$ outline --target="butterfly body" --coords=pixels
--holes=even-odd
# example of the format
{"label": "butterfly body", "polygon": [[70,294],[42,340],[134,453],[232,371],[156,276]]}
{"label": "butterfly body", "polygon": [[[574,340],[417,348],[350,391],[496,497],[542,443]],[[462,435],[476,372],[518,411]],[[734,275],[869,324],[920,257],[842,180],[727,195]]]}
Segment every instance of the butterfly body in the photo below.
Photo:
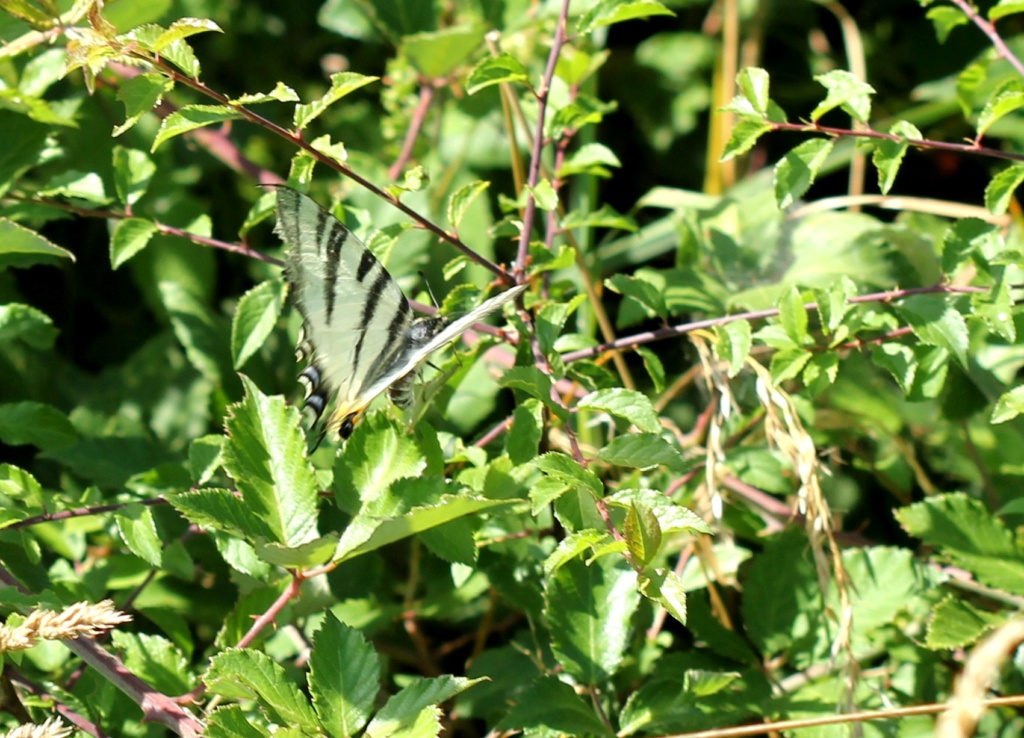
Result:
{"label": "butterfly body", "polygon": [[333,399],[334,408],[326,422],[324,432],[335,430],[346,439],[364,410],[375,397],[388,388],[394,402],[403,408],[411,404],[413,381],[430,354],[455,340],[462,332],[524,291],[524,284],[490,299],[469,313],[453,321],[440,317],[415,318],[406,296],[373,254],[332,215],[304,195],[287,187],[277,187],[277,233],[288,247],[286,272],[296,304],[304,317],[304,331],[297,352],[310,363],[299,377],[307,386],[306,404],[318,421]]}

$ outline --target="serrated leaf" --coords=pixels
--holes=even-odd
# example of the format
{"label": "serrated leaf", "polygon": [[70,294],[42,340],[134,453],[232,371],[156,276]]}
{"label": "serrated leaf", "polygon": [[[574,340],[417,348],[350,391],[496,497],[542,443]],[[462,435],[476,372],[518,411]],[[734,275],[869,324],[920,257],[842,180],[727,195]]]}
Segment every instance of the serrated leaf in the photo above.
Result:
{"label": "serrated leaf", "polygon": [[457,229],[461,223],[466,211],[473,201],[489,187],[490,181],[476,181],[464,185],[456,190],[449,198],[447,210],[447,217],[452,226]]}
{"label": "serrated leaf", "polygon": [[273,90],[268,93],[261,93],[247,94],[229,101],[236,105],[251,105],[274,101],[279,102],[297,102],[301,99],[293,89],[282,82],[278,81]]}
{"label": "serrated leaf", "polygon": [[588,491],[595,497],[599,498],[603,496],[603,485],[598,477],[591,471],[583,467],[575,460],[564,454],[556,452],[550,452],[540,456],[533,460],[532,465],[546,475],[566,485],[579,487]]}
{"label": "serrated leaf", "polygon": [[303,130],[331,105],[356,90],[378,80],[380,77],[363,75],[353,72],[339,72],[331,76],[331,85],[327,92],[320,98],[310,103],[296,106],[293,119],[294,126],[298,130]]}
{"label": "serrated leaf", "polygon": [[228,490],[213,488],[205,488],[194,492],[176,494],[167,496],[168,501],[190,522],[208,529],[225,532],[249,541],[261,539],[272,539],[274,534],[269,525],[238,496]]}
{"label": "serrated leaf", "polygon": [[655,393],[661,393],[664,389],[666,385],[666,376],[664,366],[658,355],[652,350],[644,346],[639,346],[635,350],[638,355],[642,358],[645,368],[652,382]]}
{"label": "serrated leaf", "polygon": [[549,576],[555,572],[566,563],[581,556],[588,551],[592,551],[595,546],[608,540],[609,534],[605,531],[593,529],[587,529],[570,533],[560,541],[553,552],[545,559],[543,567],[544,573]]}
{"label": "serrated leaf", "polygon": [[150,112],[160,103],[166,93],[173,89],[174,85],[172,80],[163,75],[154,73],[144,73],[122,81],[119,86],[116,94],[118,99],[124,104],[126,113],[126,121],[115,128],[112,134],[116,138],[134,126],[143,114]]}
{"label": "serrated leaf", "polygon": [[770,365],[770,372],[773,383],[778,384],[790,380],[800,375],[813,355],[809,350],[798,347],[788,347],[780,350],[773,354]]}
{"label": "serrated leaf", "polygon": [[422,719],[422,712],[430,710],[484,680],[444,675],[436,678],[415,678],[398,693],[389,698],[367,727],[364,735],[368,738],[414,737],[425,734],[410,729]]}
{"label": "serrated leaf", "polygon": [[1024,107],[1024,90],[1018,80],[1012,80],[988,99],[978,118],[976,129],[979,138],[984,136],[990,127],[1002,118]]}
{"label": "serrated leaf", "polygon": [[537,456],[537,452],[544,433],[543,418],[543,405],[532,397],[514,407],[511,427],[507,432],[505,440],[505,450],[513,464],[517,465],[527,463]]}
{"label": "serrated leaf", "polygon": [[621,168],[621,162],[611,149],[599,143],[587,143],[582,146],[565,160],[558,170],[556,176],[562,179],[579,174],[589,174],[604,177],[610,176],[610,172],[605,167]]}
{"label": "serrated leaf", "polygon": [[633,502],[628,509],[623,532],[630,553],[637,565],[644,567],[654,559],[660,549],[662,541],[662,533],[658,519],[648,507],[642,504]]}
{"label": "serrated leaf", "polygon": [[578,559],[567,561],[548,581],[545,590],[545,616],[550,627],[553,653],[566,672],[584,684],[605,684],[619,668],[629,643],[630,621],[639,602],[636,574],[620,556],[604,556],[587,565]]}
{"label": "serrated leaf", "polygon": [[1019,386],[1011,390],[1002,394],[997,401],[991,415],[990,421],[995,424],[1002,423],[1011,420],[1024,412],[1024,386]]}
{"label": "serrated leaf", "polygon": [[762,135],[772,130],[773,126],[768,122],[754,117],[740,117],[732,127],[729,138],[724,148],[720,161],[725,162],[750,151]]}
{"label": "serrated leaf", "polygon": [[335,489],[350,490],[364,503],[382,497],[396,480],[421,476],[427,469],[427,460],[415,437],[407,433],[404,426],[381,413],[364,418],[357,426],[345,445],[345,453],[339,456],[335,464]]}
{"label": "serrated leaf", "polygon": [[906,121],[898,121],[889,128],[889,133],[901,137],[897,140],[880,140],[874,143],[872,153],[872,161],[878,172],[878,185],[882,194],[888,194],[894,182],[900,166],[912,140],[917,141],[921,140],[923,136],[917,127]]}
{"label": "serrated leaf", "polygon": [[160,145],[170,139],[196,129],[231,120],[241,119],[242,115],[235,109],[226,105],[190,105],[172,113],[162,120],[160,127],[155,137],[150,151],[155,152]]}
{"label": "serrated leaf", "polygon": [[762,116],[766,116],[770,99],[769,93],[770,85],[770,78],[768,72],[762,68],[750,67],[740,71],[736,79],[739,90],[745,99],[750,103],[752,110]]}
{"label": "serrated leaf", "polygon": [[630,433],[618,436],[599,451],[598,458],[605,463],[637,469],[647,469],[661,465],[676,471],[684,471],[684,466],[681,453],[665,439],[655,433]]}
{"label": "serrated leaf", "polygon": [[613,738],[614,733],[600,720],[590,702],[574,691],[573,687],[553,675],[542,677],[529,686],[494,729],[499,736],[507,731],[523,730],[525,734],[539,736],[552,735],[565,736],[591,735],[603,738]]}
{"label": "serrated leaf", "polygon": [[651,310],[652,314],[665,319],[669,316],[663,293],[658,287],[647,280],[624,274],[616,274],[605,280],[606,285],[614,291],[618,293],[632,298]]}
{"label": "serrated leaf", "polygon": [[[0,218],[0,257],[20,255],[26,255],[30,257],[40,257],[36,260],[41,263],[54,263],[47,258],[54,257],[67,258],[75,261],[74,253],[54,244],[36,232],[4,218]],[[32,261],[18,261],[19,266],[29,266]]]}
{"label": "serrated leaf", "polygon": [[206,724],[203,734],[206,738],[268,738],[272,735],[270,729],[253,721],[250,714],[244,712],[238,704],[218,707],[206,716]]}
{"label": "serrated leaf", "polygon": [[834,146],[834,141],[822,138],[807,140],[796,146],[783,157],[776,166],[774,172],[774,185],[776,198],[779,208],[784,209],[788,208],[804,195],[813,183],[818,173],[830,154]]}
{"label": "serrated leaf", "polygon": [[115,518],[121,538],[131,552],[152,566],[158,569],[162,567],[162,544],[158,535],[151,508],[137,503],[132,503],[115,512]]}
{"label": "serrated leaf", "polygon": [[600,0],[584,13],[578,21],[578,34],[588,34],[597,28],[636,19],[660,15],[675,16],[674,12],[661,3],[654,0]]}
{"label": "serrated leaf", "polygon": [[120,201],[126,205],[132,206],[144,195],[151,180],[156,171],[156,166],[148,155],[142,151],[115,145],[113,155],[115,190]]}
{"label": "serrated leaf", "polygon": [[746,320],[733,320],[726,323],[715,326],[714,330],[718,340],[716,347],[717,354],[729,363],[728,377],[735,377],[742,369],[750,352],[752,345],[752,337],[750,323]]}
{"label": "serrated leaf", "polygon": [[284,300],[285,286],[283,280],[275,279],[262,282],[244,294],[239,300],[232,323],[231,346],[234,367],[239,370],[252,355],[262,347],[280,316]]}
{"label": "serrated leaf", "polygon": [[354,736],[365,726],[373,710],[381,679],[381,661],[375,650],[358,630],[340,621],[334,613],[328,611],[314,636],[310,659],[309,686],[314,708],[326,732],[335,738]]}
{"label": "serrated leaf", "polygon": [[275,662],[266,654],[248,649],[231,649],[215,655],[204,679],[207,689],[212,693],[234,698],[256,700],[270,715],[273,720],[279,724],[303,728],[314,734],[319,728],[317,718],[307,699],[290,678],[283,667]]}
{"label": "serrated leaf", "polygon": [[803,298],[799,290],[794,286],[788,290],[784,291],[778,300],[777,307],[779,311],[779,321],[789,338],[797,345],[802,345],[808,341],[808,317]]}
{"label": "serrated leaf", "polygon": [[928,623],[925,644],[928,648],[935,650],[944,650],[964,648],[974,644],[985,634],[1002,624],[1007,618],[1006,613],[989,611],[974,606],[969,602],[949,596],[936,606]]}
{"label": "serrated leaf", "polygon": [[1014,163],[997,173],[990,181],[985,190],[985,204],[988,210],[997,215],[1003,215],[1009,207],[1014,192],[1024,179],[1024,164]]}
{"label": "serrated leaf", "polygon": [[138,218],[126,218],[117,223],[111,236],[110,247],[110,259],[112,268],[116,270],[144,248],[158,231],[154,223],[149,220]]}
{"label": "serrated leaf", "polygon": [[606,412],[614,416],[630,422],[643,432],[656,433],[662,429],[656,412],[649,398],[637,391],[618,388],[599,390],[587,395],[578,402],[577,407]]}
{"label": "serrated leaf", "polygon": [[436,30],[407,35],[401,41],[400,52],[418,72],[428,79],[436,80],[451,74],[456,67],[464,62],[482,43],[484,36],[484,29],[482,25],[473,23],[450,26]]}
{"label": "serrated leaf", "polygon": [[904,393],[909,393],[914,384],[918,363],[914,351],[908,346],[896,343],[888,342],[872,347],[871,353],[872,359],[875,364],[889,371]]}
{"label": "serrated leaf", "polygon": [[250,509],[267,523],[274,534],[271,540],[295,547],[318,538],[316,525],[317,511],[317,487],[311,466],[306,456],[306,440],[300,430],[298,411],[287,405],[282,398],[264,396],[250,379],[242,376],[245,393],[243,400],[229,407],[225,426],[230,439],[224,450],[224,464]]}
{"label": "serrated leaf", "polygon": [[915,295],[899,302],[895,306],[896,310],[910,325],[917,337],[926,344],[943,348],[956,357],[961,364],[965,365],[969,337],[965,317],[940,296]]}
{"label": "serrated leaf", "polygon": [[331,532],[309,541],[294,545],[286,545],[274,542],[256,541],[254,549],[260,559],[276,566],[291,569],[304,569],[323,565],[330,561],[336,549],[340,536],[339,532]]}
{"label": "serrated leaf", "polygon": [[529,78],[526,68],[514,57],[507,53],[503,53],[498,56],[485,58],[470,73],[467,82],[467,92],[471,95],[490,86],[503,83],[528,83]]}
{"label": "serrated leaf", "polygon": [[562,221],[561,225],[564,230],[570,230],[578,228],[607,228],[635,232],[639,229],[634,219],[616,212],[612,207],[606,204],[601,206],[598,210],[587,212],[575,210],[569,212]]}
{"label": "serrated leaf", "polygon": [[228,340],[223,326],[211,312],[187,287],[177,281],[165,280],[157,284],[158,292],[170,319],[176,337],[181,344],[189,361],[204,377],[217,384],[221,382],[225,372],[231,370],[226,351]]}
{"label": "serrated leaf", "polygon": [[660,568],[641,575],[639,583],[639,591],[647,598],[661,605],[673,617],[681,624],[685,625],[687,621],[686,592],[680,577],[674,571]]}
{"label": "serrated leaf", "polygon": [[[66,415],[51,405],[29,401],[0,404],[0,441],[9,446],[32,445],[44,450],[66,447],[78,440],[78,433]],[[3,330],[2,308],[0,308],[0,334]]]}
{"label": "serrated leaf", "polygon": [[813,78],[827,89],[826,99],[817,105],[810,115],[811,121],[816,122],[826,113],[839,106],[858,122],[867,123],[870,117],[871,103],[871,95],[876,92],[871,85],[859,79],[853,74],[845,70],[833,70]]}
{"label": "serrated leaf", "polygon": [[111,635],[114,644],[121,656],[125,667],[138,677],[145,680],[154,688],[168,694],[184,694],[195,687],[188,658],[168,639],[158,635],[137,633],[129,633],[116,629]]}
{"label": "serrated leaf", "polygon": [[513,367],[504,373],[499,380],[499,385],[508,388],[518,389],[537,399],[557,417],[563,420],[568,420],[568,411],[552,398],[553,383],[550,376],[535,367]]}

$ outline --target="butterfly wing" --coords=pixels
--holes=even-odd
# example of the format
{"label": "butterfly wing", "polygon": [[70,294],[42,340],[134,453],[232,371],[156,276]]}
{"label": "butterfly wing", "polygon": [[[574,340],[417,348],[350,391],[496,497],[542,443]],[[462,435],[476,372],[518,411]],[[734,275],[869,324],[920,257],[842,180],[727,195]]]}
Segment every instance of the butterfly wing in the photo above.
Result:
{"label": "butterfly wing", "polygon": [[326,424],[326,430],[340,429],[345,436],[355,419],[375,397],[393,381],[394,366],[406,353],[413,316],[407,299],[383,266],[361,242],[332,215],[309,198],[288,187],[277,187],[276,192],[277,204],[277,233],[288,247],[286,271],[297,306],[304,318],[304,345],[309,354],[310,366],[303,374],[311,386],[307,403],[319,418],[332,394],[335,398],[335,408]]}
{"label": "butterfly wing", "polygon": [[454,341],[474,324],[480,321],[520,295],[529,285],[518,285],[487,300],[466,314],[451,322],[442,325],[439,330],[426,336],[421,341],[408,341],[406,350],[393,366],[371,389],[374,395],[378,394],[400,379],[413,372],[434,352]]}

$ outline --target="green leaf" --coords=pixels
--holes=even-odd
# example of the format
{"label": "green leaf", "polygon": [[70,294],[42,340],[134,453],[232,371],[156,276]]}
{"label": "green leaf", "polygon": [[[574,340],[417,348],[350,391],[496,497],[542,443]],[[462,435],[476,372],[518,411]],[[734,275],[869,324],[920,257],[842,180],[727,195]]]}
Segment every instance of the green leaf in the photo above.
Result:
{"label": "green leaf", "polygon": [[37,309],[27,305],[15,303],[0,306],[0,344],[8,343],[18,340],[35,349],[46,350],[51,348],[57,335],[57,331],[49,317]]}
{"label": "green leaf", "polygon": [[970,257],[1001,251],[1002,237],[997,226],[976,218],[965,218],[956,221],[946,232],[943,239],[942,264],[942,272],[951,275]]}
{"label": "green leaf", "polygon": [[967,601],[949,596],[934,607],[925,638],[925,645],[934,650],[946,650],[964,648],[972,645],[988,632],[1002,624],[1006,619],[1006,613],[994,612],[976,607]]}
{"label": "green leaf", "polygon": [[423,32],[403,37],[399,50],[406,56],[413,67],[429,80],[437,80],[450,74],[458,65],[463,63],[483,42],[484,29],[480,24],[450,26],[436,31]]}
{"label": "green leaf", "polygon": [[156,166],[148,155],[143,151],[115,146],[113,155],[115,190],[120,201],[127,206],[132,206],[144,195],[149,184],[156,171]]}
{"label": "green leaf", "polygon": [[582,146],[565,160],[558,170],[556,176],[561,179],[580,174],[588,174],[601,177],[610,177],[611,173],[606,167],[621,168],[621,162],[611,149],[600,143],[587,143]]}
{"label": "green leaf", "polygon": [[173,89],[174,85],[172,80],[163,75],[154,73],[144,73],[122,81],[119,86],[116,94],[117,98],[125,105],[126,121],[115,128],[112,135],[116,138],[134,126],[143,115],[149,112],[159,105],[166,93]]}
{"label": "green leaf", "polygon": [[155,137],[150,151],[155,152],[160,145],[170,139],[196,129],[231,120],[241,119],[242,115],[235,109],[226,105],[190,105],[172,113],[162,120],[160,127]]}
{"label": "green leaf", "polygon": [[[32,445],[44,450],[66,447],[78,440],[78,434],[66,415],[51,405],[29,401],[0,404],[0,439],[5,444],[11,446]],[[4,309],[0,307],[0,334],[3,330],[2,315]]]}
{"label": "green leaf", "polygon": [[1024,179],[1024,164],[1014,163],[997,173],[991,180],[985,190],[985,205],[993,214],[1002,215],[1007,211],[1014,192]]}
{"label": "green leaf", "polygon": [[20,266],[28,266],[34,263],[51,263],[51,257],[67,258],[76,261],[73,253],[52,243],[38,233],[6,219],[0,217],[0,265],[13,262]]}
{"label": "green leaf", "polygon": [[554,211],[559,206],[558,195],[547,178],[543,178],[534,186],[526,186],[527,191],[531,193],[538,207],[542,210],[548,212]]}
{"label": "green leaf", "polygon": [[302,569],[320,566],[329,562],[335,552],[340,536],[339,532],[330,532],[315,539],[292,545],[287,545],[261,540],[257,540],[254,547],[256,555],[263,561],[283,568],[294,569]]}
{"label": "green leaf", "polygon": [[733,126],[728,140],[724,148],[720,161],[724,162],[747,153],[753,148],[761,136],[773,129],[771,124],[758,118],[748,117],[740,117]]}
{"label": "green leaf", "polygon": [[686,625],[687,619],[686,595],[685,588],[678,574],[673,571],[662,568],[658,568],[645,573],[639,577],[639,590],[643,596],[659,604],[682,625]]}
{"label": "green leaf", "polygon": [[603,738],[614,738],[614,733],[600,719],[589,701],[575,692],[572,686],[552,675],[542,677],[528,687],[494,729],[500,735],[508,731],[523,730],[526,735],[544,736],[548,735],[585,736],[599,736]]}
{"label": "green leaf", "polygon": [[458,188],[449,198],[447,210],[447,218],[454,228],[458,229],[468,208],[476,199],[481,194],[489,188],[490,182],[486,181],[475,181]]}
{"label": "green leaf", "polygon": [[576,559],[567,562],[557,570],[547,583],[545,590],[545,615],[551,631],[553,654],[568,674],[584,684],[595,685],[606,684],[619,668],[629,645],[630,621],[639,603],[636,574],[620,556],[603,556],[588,565]]}
{"label": "green leaf", "polygon": [[381,679],[381,664],[379,656],[359,631],[340,621],[334,613],[328,611],[314,636],[310,659],[309,686],[314,708],[326,732],[332,737],[354,736],[365,726],[373,710]]}
{"label": "green leaf", "polygon": [[146,247],[153,236],[159,232],[153,221],[139,218],[127,218],[118,222],[112,234],[110,244],[110,259],[112,268],[116,270],[122,265]]}
{"label": "green leaf", "polygon": [[247,94],[229,101],[234,105],[241,105],[239,106],[258,104],[274,101],[279,102],[298,102],[300,99],[297,93],[290,87],[279,81],[270,93],[263,93]]}
{"label": "green leaf", "polygon": [[270,526],[243,500],[228,490],[213,488],[206,488],[193,492],[168,495],[167,500],[189,521],[210,530],[221,531],[250,542],[260,539],[273,539],[274,533]]}
{"label": "green leaf", "polygon": [[517,465],[528,463],[537,456],[538,449],[544,433],[543,418],[543,406],[537,399],[530,398],[521,403],[518,403],[513,411],[511,428],[508,430],[505,441],[505,450],[512,462]]}
{"label": "green leaf", "polygon": [[648,397],[637,391],[617,388],[598,391],[590,394],[580,400],[576,406],[580,409],[590,409],[606,412],[614,416],[630,422],[643,432],[654,433],[660,432],[661,426],[656,412]]}
{"label": "green leaf", "polygon": [[284,668],[275,662],[266,654],[248,649],[231,649],[215,655],[204,679],[206,686],[211,693],[238,699],[256,700],[269,714],[274,721],[283,725],[305,728],[311,734],[319,730],[317,718],[307,699],[290,678]]}
{"label": "green leaf", "polygon": [[[249,713],[243,711],[239,705],[235,704],[226,706],[218,707],[206,716],[206,726],[203,734],[208,738],[268,738],[272,735],[270,729],[255,722]],[[281,731],[275,731],[275,735]]]}
{"label": "green leaf", "polygon": [[804,196],[812,184],[834,147],[834,141],[822,138],[807,140],[798,145],[785,155],[776,166],[774,172],[774,183],[776,199],[779,207],[785,209]]}
{"label": "green leaf", "polygon": [[595,125],[601,122],[606,114],[614,111],[618,106],[614,103],[606,103],[587,95],[580,94],[570,103],[559,109],[551,120],[550,127],[550,135],[554,138],[561,138],[566,132],[576,131],[589,125]]}
{"label": "green leaf", "polygon": [[872,161],[878,172],[878,185],[882,194],[886,194],[890,191],[911,140],[918,141],[924,138],[919,129],[911,123],[901,120],[893,124],[889,129],[889,133],[901,137],[897,140],[879,140],[873,144]]}
{"label": "green leaf", "polygon": [[774,383],[778,384],[799,376],[814,355],[806,349],[798,347],[789,347],[778,351],[771,357],[770,372]]}
{"label": "green leaf", "polygon": [[581,488],[587,490],[596,498],[602,497],[604,492],[603,485],[598,477],[591,471],[583,467],[575,460],[564,454],[556,452],[549,452],[534,459],[532,465],[546,475],[566,485]]}
{"label": "green leaf", "polygon": [[121,537],[131,552],[158,570],[162,565],[162,555],[163,547],[159,537],[153,517],[151,508],[137,503],[132,503],[122,508],[115,513],[115,519]]}
{"label": "green leaf", "polygon": [[896,513],[897,520],[909,534],[936,548],[953,562],[973,573],[981,583],[1011,592],[1024,591],[1024,555],[1010,530],[980,502],[960,493],[936,496],[900,509]]}
{"label": "green leaf", "polygon": [[891,342],[888,342],[872,347],[871,353],[872,361],[890,373],[899,385],[902,391],[909,394],[914,384],[918,365],[917,358],[913,350],[908,346]]}
{"label": "green leaf", "polygon": [[1024,90],[1018,80],[1012,80],[1005,84],[991,97],[987,101],[977,120],[976,127],[978,136],[982,137],[987,133],[991,126],[1004,117],[1024,107]]}
{"label": "green leaf", "polygon": [[[432,715],[435,719],[440,716],[433,708],[485,680],[445,675],[434,678],[415,678],[398,693],[389,698],[367,727],[364,735],[368,738],[416,738],[420,736],[437,735],[436,732],[422,732],[423,718]],[[420,726],[419,731],[414,727]]]}
{"label": "green leaf", "polygon": [[937,37],[940,43],[945,43],[949,35],[954,28],[961,25],[966,25],[970,22],[966,14],[961,10],[954,7],[944,6],[929,9],[925,16],[932,21],[935,28]]}
{"label": "green leaf", "polygon": [[715,326],[714,331],[718,341],[716,348],[718,355],[729,363],[728,377],[735,377],[742,369],[750,352],[752,345],[752,337],[750,323],[746,320],[732,320],[726,323]]}
{"label": "green leaf", "polygon": [[623,532],[630,553],[634,560],[639,566],[644,567],[653,560],[659,551],[662,543],[662,533],[658,519],[652,511],[644,505],[633,502],[628,509]]}
{"label": "green leaf", "polygon": [[138,677],[144,680],[154,689],[169,694],[185,694],[196,687],[188,658],[167,639],[157,635],[128,633],[115,629],[111,634],[114,645],[121,656],[125,667]]}
{"label": "green leaf", "polygon": [[1024,2],[1021,0],[1001,0],[988,10],[988,17],[990,21],[994,23],[1002,18],[1024,12]]}
{"label": "green leaf", "polygon": [[521,390],[541,402],[557,417],[563,420],[568,420],[568,411],[552,398],[553,383],[550,376],[535,367],[513,367],[504,373],[499,380],[499,385],[503,387]]}
{"label": "green leaf", "polygon": [[783,292],[778,301],[777,306],[779,310],[779,321],[789,338],[797,345],[803,345],[809,341],[808,330],[808,316],[803,297],[798,289],[794,286]]}
{"label": "green leaf", "polygon": [[202,33],[213,32],[223,33],[222,29],[213,21],[206,19],[191,17],[183,17],[175,21],[152,42],[148,48],[158,53],[164,52],[167,47],[185,38]]}
{"label": "green leaf", "polygon": [[364,75],[353,72],[339,72],[331,76],[331,85],[327,92],[320,98],[308,104],[296,105],[293,121],[295,128],[300,131],[306,128],[312,121],[318,117],[331,105],[356,90],[378,80],[378,77]]}
{"label": "green leaf", "polygon": [[833,334],[852,307],[850,299],[857,294],[857,287],[848,276],[843,275],[835,280],[826,290],[816,292],[816,300],[819,317],[823,329],[826,334]]}
{"label": "green leaf", "polygon": [[582,14],[578,22],[577,32],[581,34],[588,34],[597,28],[631,20],[660,15],[675,16],[674,12],[661,3],[654,0],[600,0]]}
{"label": "green leaf", "polygon": [[281,312],[284,300],[285,286],[282,279],[264,281],[247,292],[240,298],[232,324],[231,339],[231,350],[235,369],[239,369],[262,347],[276,324]]}
{"label": "green leaf", "polygon": [[[396,480],[421,476],[427,468],[427,460],[415,437],[408,433],[403,425],[392,420],[382,413],[375,413],[363,419],[357,426],[345,446],[345,452],[338,457],[335,464],[335,490],[353,493],[365,503],[382,497]],[[338,501],[342,508],[354,512],[354,508]]]}
{"label": "green leaf", "polygon": [[833,70],[813,78],[828,90],[825,100],[818,104],[810,116],[811,122],[816,122],[826,113],[836,108],[840,107],[858,122],[867,123],[870,117],[871,103],[871,96],[875,91],[873,87],[846,70]]}
{"label": "green leaf", "polygon": [[467,82],[467,94],[472,95],[490,86],[503,83],[528,83],[529,77],[526,68],[515,58],[506,52],[497,56],[485,58],[470,73]]}
{"label": "green leaf", "polygon": [[681,452],[659,435],[651,433],[628,433],[616,437],[598,453],[598,458],[608,464],[639,469],[649,469],[656,466],[662,465],[676,471],[685,471]]}
{"label": "green leaf", "polygon": [[659,394],[665,389],[666,383],[666,376],[664,366],[661,360],[655,352],[647,347],[643,346],[638,346],[635,350],[638,355],[642,358],[645,368],[653,384],[654,391]]}
{"label": "green leaf", "polygon": [[636,232],[638,227],[634,219],[616,212],[611,206],[604,204],[596,211],[584,212],[576,210],[570,211],[562,221],[562,228],[566,230],[581,228],[605,228],[623,230],[630,232]]}
{"label": "green leaf", "polygon": [[298,410],[286,405],[281,397],[265,397],[249,379],[242,376],[245,394],[242,401],[229,407],[225,426],[230,439],[224,450],[224,466],[236,484],[245,502],[255,514],[265,521],[273,532],[273,541],[292,546],[302,545],[318,538],[316,525],[318,490],[311,466],[306,456],[306,441],[299,428]]}
{"label": "green leaf", "polygon": [[769,105],[771,101],[769,96],[770,80],[768,72],[762,68],[750,67],[740,71],[736,79],[740,93],[746,101],[750,104],[752,111],[763,117],[767,117]]}
{"label": "green leaf", "polygon": [[944,348],[957,358],[962,365],[966,364],[966,353],[968,346],[968,330],[964,316],[945,300],[942,296],[914,295],[895,304],[896,312],[909,323],[915,334],[925,344]]}
{"label": "green leaf", "polygon": [[543,565],[544,573],[549,576],[555,572],[566,563],[581,556],[588,551],[593,551],[596,545],[609,541],[609,534],[605,531],[593,529],[588,529],[571,533],[563,538],[558,544],[553,552],[548,556]]}
{"label": "green leaf", "polygon": [[1011,420],[1024,412],[1024,386],[1019,386],[1001,395],[997,401],[990,418],[990,422],[996,424],[1005,422]]}
{"label": "green leaf", "polygon": [[190,362],[205,377],[218,385],[230,367],[227,351],[228,341],[224,327],[188,288],[176,281],[165,280],[158,283],[158,291],[170,318],[175,335],[182,346]]}

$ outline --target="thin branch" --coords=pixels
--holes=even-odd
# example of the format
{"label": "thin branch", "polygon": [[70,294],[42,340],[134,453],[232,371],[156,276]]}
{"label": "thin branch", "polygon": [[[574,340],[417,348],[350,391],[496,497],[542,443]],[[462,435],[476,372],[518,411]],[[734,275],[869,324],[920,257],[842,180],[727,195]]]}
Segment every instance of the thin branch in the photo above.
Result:
{"label": "thin branch", "polygon": [[1015,69],[1020,76],[1024,78],[1024,63],[1012,52],[996,29],[994,24],[979,14],[974,6],[966,0],[951,0],[968,18],[972,22],[987,36],[1001,56]]}
{"label": "thin branch", "polygon": [[419,101],[412,115],[409,128],[406,134],[400,154],[394,164],[388,169],[388,176],[392,181],[396,181],[411,158],[415,143],[421,132],[430,106],[434,96],[434,86],[430,81],[424,80],[421,85]]}

